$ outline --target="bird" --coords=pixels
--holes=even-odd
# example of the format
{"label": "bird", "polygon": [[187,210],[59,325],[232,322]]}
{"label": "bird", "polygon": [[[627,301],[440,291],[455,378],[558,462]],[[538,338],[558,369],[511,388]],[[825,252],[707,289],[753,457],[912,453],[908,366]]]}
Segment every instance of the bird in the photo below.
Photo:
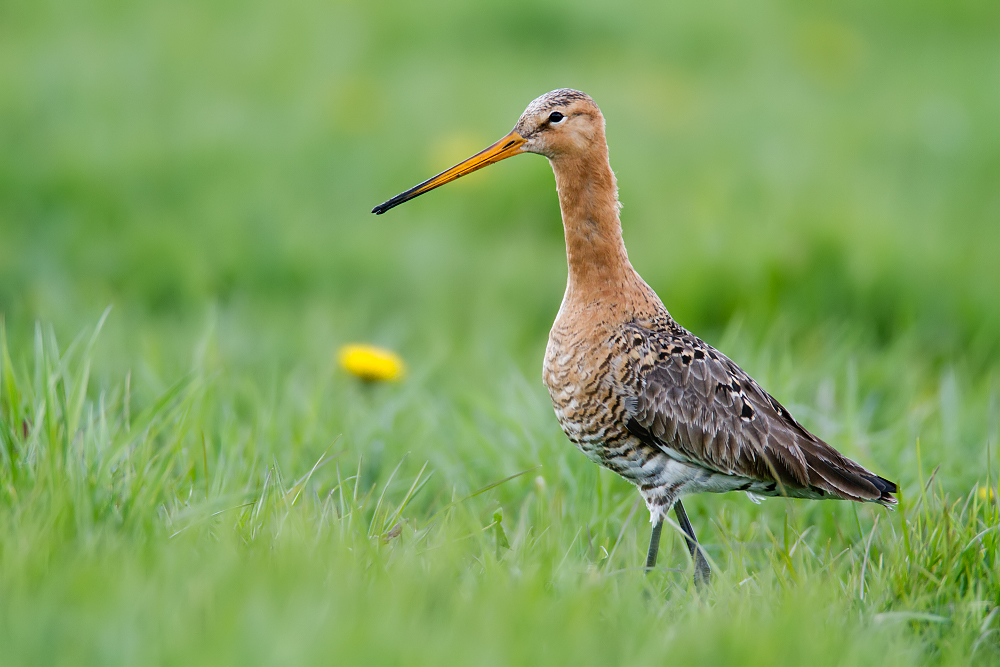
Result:
{"label": "bird", "polygon": [[657,295],[632,266],[623,240],[617,182],[609,160],[604,116],[591,96],[573,89],[557,89],[535,98],[527,107],[510,133],[479,153],[373,208],[376,215],[472,172],[518,154],[533,153],[547,157],[554,173],[565,237],[568,273],[564,296],[548,338],[543,365],[543,379],[563,433],[588,458],[636,486],[650,514],[651,530],[645,571],[655,568],[663,523],[672,509],[692,560],[694,583],[708,585],[712,571],[681,500],[692,493],[745,491],[755,500],[762,496],[871,502],[892,509],[897,485],[848,458],[801,425],[785,407],[728,357],[678,324]]}

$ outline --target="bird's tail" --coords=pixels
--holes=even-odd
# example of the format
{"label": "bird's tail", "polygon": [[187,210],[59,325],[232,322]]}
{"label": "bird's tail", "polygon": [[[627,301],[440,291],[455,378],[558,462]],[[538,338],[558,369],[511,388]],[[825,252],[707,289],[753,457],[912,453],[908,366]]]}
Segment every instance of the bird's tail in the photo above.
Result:
{"label": "bird's tail", "polygon": [[865,478],[877,488],[880,493],[879,498],[873,501],[892,510],[898,502],[897,498],[891,494],[898,492],[897,484],[882,477],[877,475],[872,474]]}
{"label": "bird's tail", "polygon": [[874,502],[888,508],[895,506],[898,501],[892,494],[897,492],[897,484],[871,472],[859,464],[845,457],[825,443],[817,440],[812,448],[803,448],[803,453],[808,469],[811,485],[827,493],[858,502]]}

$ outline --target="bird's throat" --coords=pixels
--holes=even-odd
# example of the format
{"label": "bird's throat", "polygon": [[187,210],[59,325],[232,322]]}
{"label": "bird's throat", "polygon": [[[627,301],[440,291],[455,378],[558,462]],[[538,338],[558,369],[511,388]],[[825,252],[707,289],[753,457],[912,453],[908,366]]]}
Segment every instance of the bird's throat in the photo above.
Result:
{"label": "bird's throat", "polygon": [[622,238],[616,180],[608,161],[606,147],[600,142],[603,149],[570,157],[562,157],[550,160],[555,175],[564,228],[568,265],[567,299],[588,301],[619,293],[632,287],[638,277],[631,265]]}

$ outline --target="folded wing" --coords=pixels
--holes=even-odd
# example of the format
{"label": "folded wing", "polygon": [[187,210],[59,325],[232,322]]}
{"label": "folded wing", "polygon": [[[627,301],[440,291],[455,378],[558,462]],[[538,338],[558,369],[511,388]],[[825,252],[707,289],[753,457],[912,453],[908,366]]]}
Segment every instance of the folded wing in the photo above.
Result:
{"label": "folded wing", "polygon": [[671,321],[668,326],[627,325],[623,340],[633,349],[632,386],[638,388],[634,403],[627,406],[631,417],[628,428],[638,435],[664,449],[668,454],[717,472],[774,484],[774,495],[809,497],[831,497],[893,505],[896,485],[847,458],[802,427],[783,406],[727,357]]}

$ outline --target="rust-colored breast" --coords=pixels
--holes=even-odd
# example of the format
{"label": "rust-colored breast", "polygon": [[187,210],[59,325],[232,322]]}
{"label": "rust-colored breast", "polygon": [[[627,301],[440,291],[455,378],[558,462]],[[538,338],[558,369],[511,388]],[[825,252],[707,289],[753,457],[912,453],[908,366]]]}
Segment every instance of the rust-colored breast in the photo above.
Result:
{"label": "rust-colored breast", "polygon": [[609,340],[596,335],[591,331],[586,335],[557,323],[550,333],[543,369],[543,379],[551,397],[557,418],[566,435],[592,459],[598,456],[597,448],[618,428],[622,426],[622,402],[618,394],[618,383],[612,372],[615,352]]}

